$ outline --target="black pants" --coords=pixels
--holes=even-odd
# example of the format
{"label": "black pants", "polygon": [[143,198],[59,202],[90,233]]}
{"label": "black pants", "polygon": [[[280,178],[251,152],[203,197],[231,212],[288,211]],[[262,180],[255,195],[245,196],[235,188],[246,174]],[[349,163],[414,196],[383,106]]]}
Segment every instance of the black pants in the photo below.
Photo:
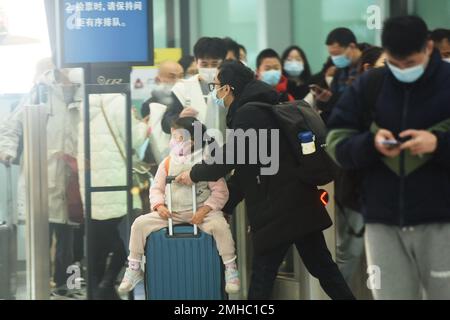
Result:
{"label": "black pants", "polygon": [[[123,217],[105,220],[92,220],[92,232],[93,236],[92,243],[94,263],[93,267],[94,285],[113,288],[117,277],[125,263],[126,259],[126,252],[124,244],[119,233],[118,227]],[[109,254],[112,254],[110,261],[107,266],[107,262]]]}
{"label": "black pants", "polygon": [[54,223],[50,223],[49,227],[50,243],[50,247],[52,243],[53,234],[55,234],[56,242],[54,269],[53,280],[58,288],[67,285],[67,279],[71,274],[67,274],[67,269],[73,262],[73,227],[67,224]]}
{"label": "black pants", "polygon": [[74,242],[73,249],[74,253],[73,262],[80,262],[83,260],[84,256],[84,242],[85,226],[86,225],[82,224],[74,228]]}
{"label": "black pants", "polygon": [[305,266],[312,276],[318,279],[322,288],[332,300],[345,299],[355,299],[350,289],[341,274],[328,249],[322,232],[317,232],[300,239],[292,243],[288,243],[269,253],[262,255],[254,255],[251,280],[248,296],[248,300],[267,300],[271,298],[275,279],[280,265],[287,251],[292,244],[294,243]]}

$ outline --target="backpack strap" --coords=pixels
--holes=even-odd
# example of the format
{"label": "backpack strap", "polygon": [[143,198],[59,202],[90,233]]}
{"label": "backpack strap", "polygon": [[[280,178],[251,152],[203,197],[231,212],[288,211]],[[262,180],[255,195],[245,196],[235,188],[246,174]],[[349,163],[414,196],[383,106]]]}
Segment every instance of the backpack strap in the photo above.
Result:
{"label": "backpack strap", "polygon": [[373,121],[375,114],[376,103],[384,82],[386,73],[386,66],[381,68],[375,68],[368,71],[367,80],[363,88],[363,94],[364,114],[364,124],[365,128],[369,128]]}

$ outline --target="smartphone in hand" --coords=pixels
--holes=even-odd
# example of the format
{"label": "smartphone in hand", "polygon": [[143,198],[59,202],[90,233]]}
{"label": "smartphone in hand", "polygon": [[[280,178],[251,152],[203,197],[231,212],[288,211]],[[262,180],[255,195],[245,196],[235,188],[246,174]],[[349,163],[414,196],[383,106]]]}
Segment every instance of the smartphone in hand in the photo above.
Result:
{"label": "smartphone in hand", "polygon": [[380,142],[380,144],[388,148],[388,149],[392,149],[397,148],[401,145],[401,142],[397,140],[393,139],[388,139]]}

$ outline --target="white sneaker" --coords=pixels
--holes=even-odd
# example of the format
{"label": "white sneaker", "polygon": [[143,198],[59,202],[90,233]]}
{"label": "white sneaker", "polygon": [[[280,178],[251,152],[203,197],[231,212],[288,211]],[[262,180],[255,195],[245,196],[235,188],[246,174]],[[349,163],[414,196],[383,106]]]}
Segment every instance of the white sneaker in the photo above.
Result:
{"label": "white sneaker", "polygon": [[140,270],[136,271],[129,268],[127,268],[122,281],[118,289],[119,293],[126,293],[132,291],[138,283],[144,279],[144,275],[142,271],[143,270]]}
{"label": "white sneaker", "polygon": [[233,267],[226,267],[225,272],[225,281],[226,279],[225,291],[229,294],[235,294],[239,292],[240,288],[240,284],[239,273],[235,264],[234,265]]}

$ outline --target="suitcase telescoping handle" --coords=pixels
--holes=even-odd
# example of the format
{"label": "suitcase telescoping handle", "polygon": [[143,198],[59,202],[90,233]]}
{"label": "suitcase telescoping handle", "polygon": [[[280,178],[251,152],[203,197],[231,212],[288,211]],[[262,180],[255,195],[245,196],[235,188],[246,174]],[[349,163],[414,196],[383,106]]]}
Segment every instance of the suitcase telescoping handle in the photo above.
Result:
{"label": "suitcase telescoping handle", "polygon": [[[167,198],[168,209],[171,214],[172,212],[172,194],[171,190],[172,184],[175,180],[176,176],[167,176],[166,178],[166,182],[169,186],[166,196]],[[193,183],[192,188],[193,211],[194,215],[197,210],[196,191],[196,185],[194,184]],[[174,235],[173,228],[173,219],[169,217],[168,222],[169,236],[173,236]],[[194,224],[194,233],[193,231],[194,236],[198,236],[198,226]]]}

